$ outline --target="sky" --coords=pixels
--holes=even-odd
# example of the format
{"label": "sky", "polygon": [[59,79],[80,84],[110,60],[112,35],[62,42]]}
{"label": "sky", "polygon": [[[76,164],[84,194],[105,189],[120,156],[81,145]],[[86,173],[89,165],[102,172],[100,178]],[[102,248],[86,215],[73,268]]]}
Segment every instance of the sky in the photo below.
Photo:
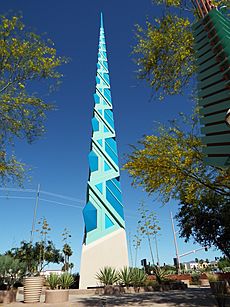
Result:
{"label": "sky", "polygon": [[[150,19],[161,16],[162,12],[160,8],[153,5],[151,0],[77,0],[60,1],[52,0],[47,1],[23,0],[1,0],[1,15],[11,10],[22,13],[24,23],[38,33],[46,33],[54,42],[59,55],[64,55],[71,59],[69,64],[61,67],[64,75],[63,82],[58,91],[49,96],[50,100],[56,104],[56,110],[48,114],[45,135],[30,146],[22,141],[16,143],[15,149],[18,159],[26,163],[30,169],[29,176],[24,184],[24,191],[19,191],[18,185],[11,185],[0,189],[0,253],[19,245],[21,240],[29,240],[32,224],[38,184],[41,190],[36,219],[46,218],[51,228],[50,237],[59,249],[63,244],[61,235],[65,227],[71,232],[70,244],[74,253],[70,260],[75,264],[74,271],[79,272],[84,226],[82,212],[85,201],[88,173],[88,155],[90,147],[91,127],[91,119],[93,112],[93,94],[95,90],[95,80],[100,20],[100,12],[104,13],[104,24],[107,46],[116,132],[120,163],[120,167],[125,163],[125,156],[130,150],[130,144],[135,144],[143,135],[152,134],[157,122],[166,122],[177,117],[179,112],[191,113],[193,103],[185,96],[176,96],[168,98],[163,102],[151,100],[151,90],[147,85],[136,78],[136,67],[131,54],[132,48],[135,44],[135,24],[144,25],[147,15]],[[153,196],[147,195],[142,188],[134,188],[131,184],[132,180],[126,171],[121,170],[121,179],[130,262],[134,257],[132,241],[136,231],[139,202],[144,201],[150,210],[155,210],[161,227],[158,243],[160,263],[172,263],[175,252],[170,217],[170,210],[175,215],[178,205],[174,200],[164,206]],[[221,256],[218,251],[211,249],[207,252],[201,251],[181,258],[182,262],[192,260],[196,257],[213,260],[215,256]],[[201,247],[192,243],[185,243],[183,239],[178,238],[179,255]],[[138,266],[141,259],[146,258],[151,261],[147,243],[143,242],[138,253]],[[39,239],[35,232],[35,239]]]}

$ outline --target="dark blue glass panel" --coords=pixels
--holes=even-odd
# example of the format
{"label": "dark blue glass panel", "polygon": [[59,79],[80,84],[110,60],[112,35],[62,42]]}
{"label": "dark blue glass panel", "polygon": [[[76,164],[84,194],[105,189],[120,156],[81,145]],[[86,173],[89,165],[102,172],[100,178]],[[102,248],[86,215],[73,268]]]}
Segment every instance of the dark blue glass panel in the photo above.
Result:
{"label": "dark blue glass panel", "polygon": [[118,177],[113,179],[112,178],[112,182],[117,186],[117,188],[121,190],[121,186],[119,180],[116,178],[120,178]]}
{"label": "dark blue glass panel", "polygon": [[106,181],[106,187],[110,189],[110,190],[121,203],[122,201],[122,197],[121,192],[112,181],[113,180],[108,180],[110,181]]}
{"label": "dark blue glass panel", "polygon": [[110,80],[109,79],[109,75],[106,73],[104,73],[103,76],[104,80],[109,84]]}
{"label": "dark blue glass panel", "polygon": [[111,93],[109,89],[105,88],[104,91],[104,95],[107,100],[111,103]]}
{"label": "dark blue glass panel", "polygon": [[124,218],[123,207],[110,191],[107,187],[106,189],[106,198],[107,200],[116,211],[122,218],[123,220]]}
{"label": "dark blue glass panel", "polygon": [[103,66],[107,69],[108,69],[108,65],[106,61],[103,61]]}
{"label": "dark blue glass panel", "polygon": [[111,148],[105,143],[105,150],[106,152],[116,164],[117,166],[118,164],[118,157],[117,156]]}
{"label": "dark blue glass panel", "polygon": [[107,137],[106,142],[115,153],[117,154],[117,148],[116,141],[112,138],[108,138]]}

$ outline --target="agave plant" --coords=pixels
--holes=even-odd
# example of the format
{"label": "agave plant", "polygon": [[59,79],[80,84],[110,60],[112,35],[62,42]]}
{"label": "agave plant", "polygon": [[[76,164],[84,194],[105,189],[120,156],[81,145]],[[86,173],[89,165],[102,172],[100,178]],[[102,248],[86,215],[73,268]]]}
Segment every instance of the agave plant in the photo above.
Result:
{"label": "agave plant", "polygon": [[132,281],[132,269],[128,267],[125,267],[119,271],[118,276],[119,283],[127,287],[129,287],[131,285]]}
{"label": "agave plant", "polygon": [[70,286],[74,283],[74,279],[72,275],[70,273],[66,272],[62,274],[61,274],[59,278],[59,283],[61,288],[64,289],[69,289]]}
{"label": "agave plant", "polygon": [[53,273],[51,273],[46,279],[47,282],[51,290],[54,290],[58,288],[59,282],[59,276],[57,274]]}
{"label": "agave plant", "polygon": [[156,265],[152,267],[153,274],[156,276],[156,280],[159,284],[163,283],[161,282],[164,281],[165,277],[168,275],[168,271],[164,268],[162,268],[158,266],[157,267]]}
{"label": "agave plant", "polygon": [[96,274],[96,278],[100,281],[101,284],[105,286],[110,285],[114,285],[118,280],[118,275],[117,270],[111,267],[105,267],[101,269],[100,269],[99,273]]}
{"label": "agave plant", "polygon": [[131,271],[131,284],[135,287],[139,287],[143,285],[144,285],[145,281],[146,281],[147,277],[146,273],[141,269],[135,268],[133,268],[129,271]]}

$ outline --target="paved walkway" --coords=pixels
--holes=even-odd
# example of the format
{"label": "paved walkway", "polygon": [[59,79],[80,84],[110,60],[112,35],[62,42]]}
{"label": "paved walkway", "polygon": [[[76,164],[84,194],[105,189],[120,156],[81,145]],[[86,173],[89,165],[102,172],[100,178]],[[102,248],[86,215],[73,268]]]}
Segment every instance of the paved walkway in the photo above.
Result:
{"label": "paved walkway", "polygon": [[[18,295],[17,302],[6,306],[13,307],[22,307],[23,305],[27,307],[35,307],[33,306],[42,307],[40,306],[47,307],[49,306],[56,307],[116,307],[120,306],[125,307],[135,306],[146,307],[172,307],[176,306],[185,307],[190,307],[217,306],[214,297],[213,297],[209,288],[189,288],[186,290],[178,290],[161,292],[157,292],[134,294],[130,294],[122,295],[118,297],[113,296],[79,295],[70,295],[70,300],[68,303],[56,304],[44,304],[44,295],[41,299],[41,303],[33,304],[23,304],[23,295]],[[226,302],[226,307],[230,307],[230,303]]]}

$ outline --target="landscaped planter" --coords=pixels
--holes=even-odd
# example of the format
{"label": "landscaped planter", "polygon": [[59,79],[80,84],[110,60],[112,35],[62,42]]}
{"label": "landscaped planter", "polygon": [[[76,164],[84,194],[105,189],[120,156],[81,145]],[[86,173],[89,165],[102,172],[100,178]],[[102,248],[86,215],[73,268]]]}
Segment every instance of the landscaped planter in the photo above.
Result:
{"label": "landscaped planter", "polygon": [[108,285],[104,287],[104,295],[120,295],[121,293],[125,293],[125,291],[124,287],[113,285]]}
{"label": "landscaped planter", "polygon": [[191,281],[192,279],[190,274],[178,274],[180,275],[176,274],[170,274],[166,276],[168,277],[167,278],[171,280],[183,281],[184,282],[186,280]]}
{"label": "landscaped planter", "polygon": [[136,293],[137,291],[137,289],[133,287],[124,287],[125,293],[129,293],[128,294],[132,293]]}
{"label": "landscaped planter", "polygon": [[7,304],[9,304],[13,302],[16,302],[17,289],[12,289],[8,290],[0,290],[0,303]]}
{"label": "landscaped planter", "polygon": [[198,281],[200,282],[200,286],[209,286],[210,284],[208,279],[206,278],[207,279],[203,278],[202,278]]}
{"label": "landscaped planter", "polygon": [[69,289],[59,289],[55,290],[46,290],[45,293],[45,303],[60,303],[67,302],[69,299]]}
{"label": "landscaped planter", "polygon": [[33,277],[28,277],[24,279],[24,303],[35,303],[40,302],[40,298],[44,281],[44,277],[40,276],[37,276]]}
{"label": "landscaped planter", "polygon": [[188,279],[184,279],[180,280],[185,284],[186,284],[188,288],[190,285],[190,280]]}
{"label": "landscaped planter", "polygon": [[187,285],[181,281],[172,281],[170,282],[164,282],[161,284],[157,284],[145,286],[136,287],[132,286],[127,287],[123,286],[115,285],[106,286],[102,288],[96,290],[96,294],[105,295],[119,295],[124,293],[127,294],[141,293],[159,291],[180,290],[185,290],[187,287]]}

